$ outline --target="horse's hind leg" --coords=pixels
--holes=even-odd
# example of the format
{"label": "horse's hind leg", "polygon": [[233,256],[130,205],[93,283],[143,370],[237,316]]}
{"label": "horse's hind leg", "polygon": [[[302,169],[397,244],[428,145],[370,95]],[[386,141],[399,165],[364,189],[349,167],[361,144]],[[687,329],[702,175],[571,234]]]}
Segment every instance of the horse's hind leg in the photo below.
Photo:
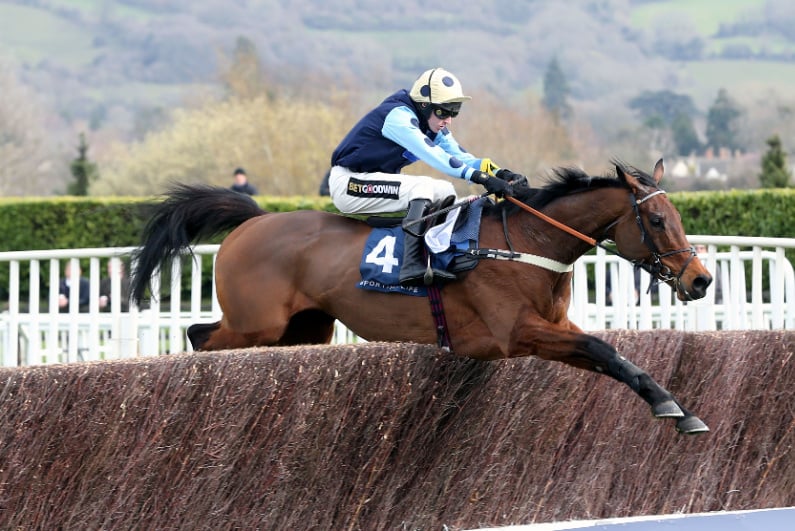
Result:
{"label": "horse's hind leg", "polygon": [[221,321],[208,324],[195,324],[190,326],[187,331],[187,336],[195,350],[215,350],[261,346],[312,344],[328,344],[332,338],[335,319],[322,311],[316,310],[305,310],[292,316],[282,334],[278,339],[274,339],[270,336],[261,332],[245,333],[235,332],[223,326]]}
{"label": "horse's hind leg", "polygon": [[190,326],[187,331],[187,335],[194,350],[210,351],[239,348],[245,348],[260,344],[258,334],[242,334],[234,332],[224,327],[221,321],[211,323],[194,324]]}
{"label": "horse's hind leg", "polygon": [[203,350],[203,347],[213,332],[220,327],[220,321],[213,323],[200,323],[189,326],[187,330],[187,336],[194,350]]}
{"label": "horse's hind leg", "polygon": [[284,345],[315,344],[326,344],[330,342],[333,334],[334,324],[335,319],[324,312],[317,310],[305,310],[292,316],[286,330],[277,344]]}

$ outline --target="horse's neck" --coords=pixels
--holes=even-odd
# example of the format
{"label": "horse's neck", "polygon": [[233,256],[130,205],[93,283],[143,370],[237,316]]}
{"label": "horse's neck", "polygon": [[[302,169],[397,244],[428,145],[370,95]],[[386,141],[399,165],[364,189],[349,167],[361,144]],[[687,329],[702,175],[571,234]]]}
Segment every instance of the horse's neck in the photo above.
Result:
{"label": "horse's neck", "polygon": [[[612,188],[606,188],[575,194],[558,199],[543,209],[544,214],[586,236],[598,240],[604,239],[607,230],[614,222],[627,212],[630,207],[627,190]],[[558,255],[558,259],[573,261],[593,247],[589,243],[572,236],[542,220],[532,222],[539,228],[538,222],[545,224],[555,233],[552,237],[555,242],[560,241],[561,236],[567,238],[565,242],[550,248]]]}

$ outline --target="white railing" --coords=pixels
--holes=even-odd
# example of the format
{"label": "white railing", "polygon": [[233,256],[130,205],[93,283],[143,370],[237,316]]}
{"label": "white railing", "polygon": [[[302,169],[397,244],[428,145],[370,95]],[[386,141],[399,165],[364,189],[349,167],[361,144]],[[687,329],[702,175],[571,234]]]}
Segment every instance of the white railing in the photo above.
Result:
{"label": "white railing", "polygon": [[[109,261],[115,262],[130,253],[134,248],[110,248],[0,252],[0,266],[9,274],[8,295],[0,315],[0,361],[7,366],[113,359],[188,351],[191,347],[184,333],[192,323],[217,321],[221,316],[213,285],[208,289],[202,286],[202,267],[213,267],[218,245],[201,245],[194,248],[195,260],[188,255],[174,262],[170,275],[173,280],[164,297],[151,300],[145,308],[130,307],[126,312],[121,309],[121,278],[112,278],[109,311],[99,311],[101,263]],[[659,285],[657,293],[646,293],[650,278],[645,272],[640,272],[640,293],[636,296],[633,269],[630,264],[602,251],[581,258],[575,265],[570,319],[586,330],[614,328],[646,329],[667,328],[686,330],[759,329],[795,329],[795,277],[792,266],[785,256],[785,249],[795,248],[795,239],[691,236],[690,242],[708,244],[708,250],[701,258],[716,278],[705,299],[685,304],[677,300],[668,286]],[[64,263],[71,261],[73,270],[81,260],[90,264],[84,275],[89,281],[90,304],[82,313],[77,303],[78,293],[73,294],[67,311],[58,307],[58,287]],[[338,322],[333,340],[336,344],[359,340]],[[190,301],[181,300],[184,284],[189,284]],[[159,292],[161,277],[155,274],[152,289]],[[26,302],[19,299],[22,292],[29,292]],[[606,289],[607,277],[613,289],[610,295]],[[23,279],[22,267],[30,271]]]}
{"label": "white railing", "polygon": [[[668,285],[658,284],[657,293],[649,293],[650,275],[644,271],[639,271],[640,289],[636,290],[635,272],[631,264],[598,248],[596,254],[582,257],[575,265],[571,304],[568,318],[586,330],[598,330],[612,328],[637,329],[643,330],[665,328],[694,331],[700,330],[775,329],[795,329],[795,276],[792,265],[785,256],[785,250],[795,248],[795,239],[709,236],[690,236],[691,244],[706,244],[708,252],[698,255],[715,278],[704,299],[684,303],[678,300]],[[616,287],[611,305],[606,286],[608,277],[611,285]],[[589,286],[588,277],[596,280]]]}
{"label": "white railing", "polygon": [[[87,249],[0,252],[0,265],[8,264],[9,286],[6,310],[0,317],[0,358],[5,366],[120,358],[183,351],[187,349],[184,331],[191,323],[219,318],[221,312],[215,299],[209,292],[202,297],[201,280],[202,260],[191,260],[190,286],[191,300],[183,307],[181,299],[182,278],[180,273],[186,257],[173,263],[172,274],[177,281],[172,285],[166,306],[158,299],[151,300],[147,309],[140,309],[131,304],[129,310],[122,312],[122,281],[118,276],[110,279],[110,308],[105,312],[100,311],[100,279],[103,275],[99,267],[103,259],[116,263],[134,248],[99,248]],[[86,276],[89,282],[89,307],[81,312],[79,305],[79,283],[74,282],[68,308],[59,308],[59,284],[64,263],[71,260],[72,270],[76,270],[81,259],[90,262]],[[197,257],[208,255],[214,257],[218,246],[199,246],[193,251]],[[42,294],[40,288],[43,281],[42,269],[48,269],[46,293]],[[21,306],[20,293],[27,290],[29,294],[24,311]],[[20,271],[22,262],[29,266],[28,278],[21,278]],[[160,275],[153,277],[153,289],[159,289]]]}

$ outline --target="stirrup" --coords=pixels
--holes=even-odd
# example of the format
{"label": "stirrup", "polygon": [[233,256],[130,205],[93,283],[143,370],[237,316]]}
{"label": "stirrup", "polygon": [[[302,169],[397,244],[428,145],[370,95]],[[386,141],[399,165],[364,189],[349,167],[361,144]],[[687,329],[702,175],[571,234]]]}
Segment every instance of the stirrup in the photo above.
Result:
{"label": "stirrup", "polygon": [[429,286],[437,282],[449,282],[457,279],[456,275],[448,271],[440,269],[435,269],[431,267],[431,256],[429,255],[427,259],[427,266],[422,278],[424,286]]}
{"label": "stirrup", "polygon": [[421,274],[417,272],[399,279],[399,285],[406,287],[429,286],[435,283],[443,283],[458,280],[455,274],[445,270],[437,269],[432,268],[430,264],[430,257],[429,257],[426,268]]}

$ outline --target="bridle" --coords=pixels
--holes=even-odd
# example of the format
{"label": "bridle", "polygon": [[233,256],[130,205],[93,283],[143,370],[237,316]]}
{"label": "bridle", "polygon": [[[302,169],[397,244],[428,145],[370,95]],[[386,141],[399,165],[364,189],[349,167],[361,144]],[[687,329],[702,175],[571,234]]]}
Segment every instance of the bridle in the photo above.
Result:
{"label": "bridle", "polygon": [[[667,195],[663,189],[658,189],[639,199],[631,191],[629,194],[632,210],[641,235],[641,239],[651,254],[650,260],[637,260],[622,254],[619,250],[603,244],[603,242],[609,240],[608,234],[627,214],[621,216],[611,223],[604,229],[602,237],[598,240],[590,237],[546,215],[515,198],[507,195],[505,199],[594,247],[600,247],[606,251],[630,262],[634,265],[647,271],[653,278],[649,291],[659,281],[672,284],[677,291],[681,289],[684,293],[688,293],[682,286],[681,278],[689,265],[697,255],[693,246],[672,251],[660,252],[652,239],[647,237],[647,231],[640,213],[640,205],[657,195]],[[690,255],[682,269],[676,274],[662,262],[663,258],[685,252],[690,252]]]}
{"label": "bridle", "polygon": [[[635,265],[645,270],[652,276],[653,280],[650,284],[649,291],[659,281],[670,283],[678,290],[687,291],[682,286],[681,278],[690,264],[697,254],[693,246],[661,253],[652,239],[647,237],[647,231],[641,215],[639,206],[646,201],[657,195],[666,195],[665,190],[659,189],[638,200],[634,193],[629,194],[633,212],[641,234],[641,240],[651,252],[651,262],[630,259],[616,251],[615,254],[631,262]],[[667,266],[663,264],[662,259],[677,254],[685,252],[691,252],[684,265],[677,275]],[[618,220],[605,229],[606,233]]]}

